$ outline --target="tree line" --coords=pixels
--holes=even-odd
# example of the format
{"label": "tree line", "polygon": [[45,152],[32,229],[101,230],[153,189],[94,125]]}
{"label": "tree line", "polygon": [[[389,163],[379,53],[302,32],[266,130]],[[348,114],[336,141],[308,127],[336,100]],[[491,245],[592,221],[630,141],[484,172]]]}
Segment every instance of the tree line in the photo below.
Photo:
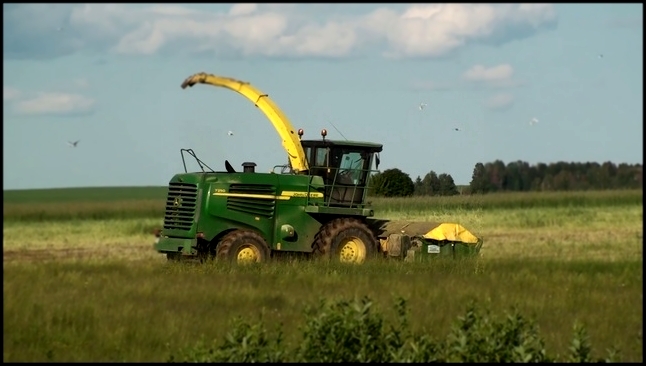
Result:
{"label": "tree line", "polygon": [[414,180],[406,173],[396,168],[388,169],[372,175],[369,179],[369,192],[372,196],[395,197],[418,196],[449,196],[461,194],[483,194],[495,192],[591,190],[606,189],[631,189],[642,188],[642,165],[622,163],[618,165],[611,162],[598,163],[594,162],[572,162],[540,163],[533,165],[520,160],[506,164],[500,160],[483,164],[479,162],[475,165],[469,186],[459,189],[450,174],[431,171],[423,176],[419,176]]}
{"label": "tree line", "polygon": [[617,165],[611,162],[605,162],[601,164],[594,162],[559,162],[547,164],[543,163],[532,165],[523,161],[511,162],[505,165],[502,161],[497,160],[492,163],[477,163],[474,168],[472,178],[469,187],[471,193],[484,193],[504,191],[557,191],[580,190],[629,189],[641,188],[643,184],[642,164],[622,164]]}

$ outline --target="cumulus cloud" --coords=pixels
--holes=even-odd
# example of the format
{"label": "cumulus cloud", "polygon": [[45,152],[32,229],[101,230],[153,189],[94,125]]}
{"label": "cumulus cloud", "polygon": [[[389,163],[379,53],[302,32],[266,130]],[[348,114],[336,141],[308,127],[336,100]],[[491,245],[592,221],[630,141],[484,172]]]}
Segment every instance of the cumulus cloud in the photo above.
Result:
{"label": "cumulus cloud", "polygon": [[58,93],[40,93],[32,98],[18,101],[13,109],[19,114],[26,115],[59,115],[86,114],[94,110],[95,104],[95,100],[78,94]]}
{"label": "cumulus cloud", "polygon": [[257,4],[253,3],[237,3],[232,5],[230,9],[228,14],[232,16],[248,15],[256,11],[258,7]]}
{"label": "cumulus cloud", "polygon": [[497,94],[491,97],[485,101],[485,105],[488,109],[496,111],[500,111],[505,110],[509,108],[513,105],[514,101],[514,96],[510,94],[506,93],[500,93],[502,94]]}
{"label": "cumulus cloud", "polygon": [[97,102],[93,99],[79,94],[56,92],[41,92],[31,95],[14,88],[3,86],[4,100],[11,102],[13,112],[19,115],[31,116],[42,115],[55,115],[62,116],[83,115],[93,113]]}
{"label": "cumulus cloud", "polygon": [[[262,4],[234,4],[226,11],[199,11],[187,5],[78,4],[60,5],[15,4],[4,6],[3,23],[4,57],[16,59],[33,58],[53,58],[81,51],[98,53],[109,51],[124,54],[152,55],[164,52],[168,54],[187,53],[275,57],[318,57],[339,58],[376,51],[387,57],[444,57],[471,43],[498,45],[516,39],[527,37],[558,24],[553,5],[545,4],[416,4],[399,11],[391,7],[376,5],[373,11],[360,13],[334,14],[308,12],[308,5],[295,6]],[[343,12],[343,5],[329,9]],[[62,26],[64,31],[55,31]]]}
{"label": "cumulus cloud", "polygon": [[508,64],[502,64],[488,68],[482,65],[478,64],[465,71],[462,76],[463,81],[480,84],[492,87],[511,87],[523,84],[519,81],[514,79],[514,70],[512,66]]}
{"label": "cumulus cloud", "polygon": [[419,80],[411,82],[409,86],[413,90],[440,91],[454,89],[470,89],[482,87],[493,88],[508,88],[520,86],[525,83],[520,80],[514,78],[515,71],[510,64],[505,63],[494,66],[488,67],[479,64],[475,65],[462,73],[460,80],[450,82],[422,81]]}
{"label": "cumulus cloud", "polygon": [[3,101],[9,101],[14,100],[20,97],[21,93],[18,89],[6,86],[3,86]]}

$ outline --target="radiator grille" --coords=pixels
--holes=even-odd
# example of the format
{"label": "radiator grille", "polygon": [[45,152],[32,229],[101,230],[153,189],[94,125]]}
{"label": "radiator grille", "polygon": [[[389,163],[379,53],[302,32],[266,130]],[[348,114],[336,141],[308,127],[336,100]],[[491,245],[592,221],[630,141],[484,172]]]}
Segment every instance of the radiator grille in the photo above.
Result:
{"label": "radiator grille", "polygon": [[197,202],[197,185],[186,183],[170,183],[168,190],[164,223],[164,229],[184,230],[189,231],[192,226],[196,212]]}
{"label": "radiator grille", "polygon": [[232,184],[229,189],[229,193],[239,194],[254,195],[258,197],[233,197],[231,196],[227,197],[227,209],[265,218],[272,218],[274,213],[276,200],[275,198],[276,190],[275,186],[269,185],[237,184]]}

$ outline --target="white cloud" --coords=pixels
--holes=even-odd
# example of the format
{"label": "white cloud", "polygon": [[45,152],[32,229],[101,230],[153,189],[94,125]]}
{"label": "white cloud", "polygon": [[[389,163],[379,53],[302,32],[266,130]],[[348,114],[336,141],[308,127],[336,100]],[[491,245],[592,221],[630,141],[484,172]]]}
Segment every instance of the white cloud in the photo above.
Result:
{"label": "white cloud", "polygon": [[497,94],[493,96],[486,100],[485,105],[488,109],[493,110],[505,110],[512,106],[514,102],[514,96],[510,94],[506,93],[500,93],[502,94]]}
{"label": "white cloud", "polygon": [[464,73],[462,77],[466,80],[479,82],[480,81],[490,82],[493,81],[508,80],[512,78],[514,71],[510,64],[502,64],[491,68],[487,68],[482,65],[476,65],[471,68]]}
{"label": "white cloud", "polygon": [[257,4],[253,3],[237,3],[233,5],[232,5],[229,11],[229,15],[235,16],[244,15],[250,14],[256,11],[258,8]]}
{"label": "white cloud", "polygon": [[514,79],[514,70],[512,66],[508,64],[502,64],[488,68],[482,65],[478,64],[465,71],[462,75],[462,79],[467,82],[476,83],[492,87],[504,88],[518,86],[522,84],[522,82]]}
{"label": "white cloud", "polygon": [[3,86],[3,101],[9,101],[14,100],[20,97],[21,93],[18,89],[6,86]]}
{"label": "white cloud", "polygon": [[510,88],[520,86],[524,84],[523,82],[514,78],[515,71],[510,64],[505,63],[490,67],[486,67],[479,64],[475,65],[462,73],[460,82],[456,81],[450,83],[446,82],[424,81],[415,81],[410,84],[411,90],[423,90],[434,91],[454,89],[471,89],[474,87],[503,88]]}
{"label": "white cloud", "polygon": [[[308,7],[246,4],[235,4],[227,11],[199,11],[185,5],[148,5],[135,7],[123,4],[84,4],[58,9],[68,11],[67,16],[56,13],[61,22],[66,22],[64,32],[53,32],[42,27],[30,28],[31,23],[36,24],[48,13],[39,5],[5,7],[4,23],[5,57],[54,57],[83,50],[101,52],[108,50],[119,53],[148,55],[161,52],[174,53],[201,53],[205,52],[276,57],[345,57],[375,49],[389,57],[443,57],[471,43],[500,44],[515,39],[527,37],[542,29],[556,24],[556,16],[553,6],[548,4],[415,4],[400,12],[384,6],[367,13],[349,15],[340,14],[330,15],[323,12],[307,14]],[[342,7],[328,8],[341,11],[346,8]],[[46,38],[58,37],[56,43]],[[50,28],[55,24],[49,21]]]}
{"label": "white cloud", "polygon": [[92,112],[96,105],[96,100],[82,95],[56,92],[41,92],[32,97],[21,99],[15,101],[13,107],[14,112],[20,115],[65,115],[84,114]]}

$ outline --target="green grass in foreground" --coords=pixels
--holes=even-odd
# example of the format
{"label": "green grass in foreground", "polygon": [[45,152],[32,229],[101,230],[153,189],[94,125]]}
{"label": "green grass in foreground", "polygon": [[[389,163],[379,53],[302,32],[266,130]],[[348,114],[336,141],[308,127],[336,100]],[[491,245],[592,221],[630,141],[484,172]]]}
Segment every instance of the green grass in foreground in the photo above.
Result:
{"label": "green grass in foreground", "polygon": [[439,260],[429,264],[372,262],[363,266],[343,266],[312,262],[271,263],[263,266],[236,268],[218,264],[200,265],[142,262],[46,262],[35,265],[23,263],[5,263],[3,271],[4,293],[4,361],[163,361],[197,345],[200,340],[219,342],[231,329],[231,319],[239,315],[252,324],[258,321],[261,313],[268,330],[282,323],[286,342],[295,346],[302,342],[300,328],[304,323],[303,311],[307,305],[315,305],[321,297],[333,301],[369,296],[390,322],[395,321],[393,305],[394,298],[401,297],[408,300],[411,331],[424,333],[437,338],[447,334],[452,323],[465,312],[470,301],[475,301],[500,316],[514,306],[525,316],[536,320],[540,336],[545,339],[545,347],[553,354],[566,355],[572,338],[572,326],[578,321],[588,329],[594,358],[606,356],[605,349],[615,346],[620,350],[619,360],[642,362],[643,288],[642,263],[640,259],[610,263],[595,261],[558,262],[543,260],[480,260],[460,262]]}
{"label": "green grass in foreground", "polygon": [[[3,206],[4,221],[34,221],[38,222],[88,219],[92,220],[163,217],[166,201],[166,188],[162,187],[102,188],[20,191],[4,191],[5,196]],[[525,209],[571,207],[599,207],[637,205],[643,206],[643,190],[609,190],[607,191],[560,192],[504,193],[482,195],[441,197],[383,198],[370,198],[378,217],[388,217],[402,213],[417,215],[429,212],[443,214],[461,210],[466,211],[509,209]]]}

